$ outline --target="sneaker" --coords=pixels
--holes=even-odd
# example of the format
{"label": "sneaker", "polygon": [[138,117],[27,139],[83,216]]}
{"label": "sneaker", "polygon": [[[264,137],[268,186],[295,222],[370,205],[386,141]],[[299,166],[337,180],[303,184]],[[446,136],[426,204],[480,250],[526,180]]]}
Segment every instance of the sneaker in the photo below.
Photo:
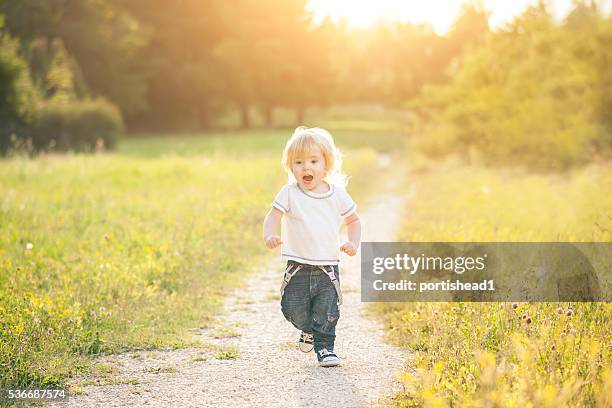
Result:
{"label": "sneaker", "polygon": [[301,332],[299,342],[298,340],[298,345],[300,350],[305,353],[308,353],[313,350],[314,346],[314,339],[313,334],[305,332]]}
{"label": "sneaker", "polygon": [[327,367],[338,366],[340,363],[340,359],[333,351],[329,352],[325,347],[324,349],[319,350],[317,357],[319,361],[319,365],[323,367]]}

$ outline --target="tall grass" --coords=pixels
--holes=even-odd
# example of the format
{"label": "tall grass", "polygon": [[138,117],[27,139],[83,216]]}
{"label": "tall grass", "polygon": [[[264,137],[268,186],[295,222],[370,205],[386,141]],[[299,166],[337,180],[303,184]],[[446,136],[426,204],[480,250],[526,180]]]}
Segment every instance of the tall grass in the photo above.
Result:
{"label": "tall grass", "polygon": [[[85,367],[91,355],[137,348],[180,347],[198,342],[185,329],[209,325],[227,290],[240,285],[248,273],[270,254],[261,241],[261,222],[275,194],[287,180],[280,167],[280,157],[287,133],[272,136],[240,133],[226,138],[135,140],[119,146],[119,153],[95,155],[43,155],[35,159],[16,157],[0,161],[3,175],[0,184],[0,387],[60,385],[71,375]],[[349,187],[358,198],[371,189],[378,173],[375,149],[347,150],[347,172],[355,177]],[[182,148],[166,155],[177,145]]]}
{"label": "tall grass", "polygon": [[[396,396],[397,406],[498,406],[511,407],[610,406],[609,390],[612,386],[612,330],[610,323],[612,308],[609,303],[481,303],[413,303],[409,304],[380,304],[375,308],[383,314],[392,340],[409,350],[416,370],[403,375],[405,391]],[[398,241],[612,241],[612,221],[609,210],[612,206],[612,173],[610,165],[594,165],[563,174],[545,175],[530,174],[516,170],[487,170],[475,167],[438,163],[411,175],[406,185],[411,197]]]}

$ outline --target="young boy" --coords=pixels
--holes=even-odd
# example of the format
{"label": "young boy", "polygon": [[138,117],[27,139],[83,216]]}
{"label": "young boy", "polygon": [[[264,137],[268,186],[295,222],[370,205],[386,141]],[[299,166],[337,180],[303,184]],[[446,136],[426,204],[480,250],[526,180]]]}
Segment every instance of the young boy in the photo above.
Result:
{"label": "young boy", "polygon": [[[273,249],[280,245],[282,257],[288,261],[281,290],[281,309],[286,319],[302,332],[299,341],[300,351],[309,352],[314,348],[319,364],[325,367],[340,365],[340,360],[334,352],[335,329],[339,316],[339,305],[343,302],[339,282],[339,250],[351,256],[356,254],[360,242],[361,228],[355,204],[345,188],[346,178],[341,169],[342,157],[330,134],[322,128],[298,127],[286,145],[283,155],[282,163],[289,176],[289,181],[276,196],[264,222],[264,239],[268,248]],[[347,224],[348,240],[340,246],[339,239],[339,230],[343,220]],[[282,221],[281,238],[276,234]]]}

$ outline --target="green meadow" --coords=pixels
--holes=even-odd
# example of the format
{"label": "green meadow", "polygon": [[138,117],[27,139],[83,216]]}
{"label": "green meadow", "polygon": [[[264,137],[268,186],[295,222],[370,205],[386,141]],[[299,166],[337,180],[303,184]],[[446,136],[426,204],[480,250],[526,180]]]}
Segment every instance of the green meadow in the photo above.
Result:
{"label": "green meadow", "polygon": [[[0,180],[0,315],[0,387],[62,385],[68,377],[86,368],[91,356],[125,350],[193,346],[200,343],[186,329],[210,326],[227,290],[242,284],[246,275],[270,256],[261,240],[261,223],[273,197],[287,179],[279,165],[282,151],[291,129],[273,131],[229,132],[178,136],[171,138],[143,136],[123,141],[116,152],[90,155],[46,154],[33,159],[18,156],[0,161],[3,176]],[[353,177],[348,187],[359,201],[373,190],[379,173],[377,149],[384,150],[397,143],[397,137],[371,129],[352,139],[349,132],[339,132],[336,143],[345,153],[346,171]],[[366,136],[371,142],[368,148],[362,142]]]}
{"label": "green meadow", "polygon": [[[375,306],[385,322],[391,340],[411,353],[415,371],[403,374],[404,391],[395,397],[398,407],[495,406],[518,407],[610,406],[609,390],[612,386],[612,329],[610,325],[612,306],[608,303],[388,303]],[[398,241],[545,241],[610,242],[612,238],[612,168],[609,163],[594,164],[562,173],[536,174],[514,169],[489,169],[461,164],[448,160],[435,162],[415,157],[403,190],[410,193]],[[610,265],[604,265],[599,272],[611,274]]]}
{"label": "green meadow", "polygon": [[[398,220],[396,241],[612,242],[612,16],[609,1],[532,1],[511,10],[495,1],[447,2],[446,7],[410,4],[426,14],[399,19],[408,2],[388,2],[397,13],[374,24],[376,2],[342,2],[335,17],[313,1],[47,1],[0,1],[0,388],[67,386],[72,378],[92,372],[96,356],[133,350],[212,346],[194,335],[200,327],[231,336],[217,315],[226,294],[273,257],[262,242],[262,222],[273,198],[287,179],[280,165],[282,151],[296,124],[329,129],[344,155],[350,193],[362,210],[385,187],[406,199],[402,214],[386,214]],[[397,407],[612,407],[612,306],[608,303],[421,303],[372,304],[373,315],[385,324],[389,340],[402,348],[407,358],[402,390],[392,399]],[[592,268],[610,283],[611,262],[599,259]],[[217,346],[216,359],[237,359],[238,348]],[[372,17],[372,25],[361,27],[356,16]],[[101,365],[101,374],[112,378],[115,368]],[[440,16],[449,26],[437,27]]]}
{"label": "green meadow", "polygon": [[[0,367],[3,386],[63,385],[69,377],[88,369],[93,356],[129,350],[202,346],[188,329],[215,326],[215,314],[228,290],[241,285],[247,275],[271,256],[261,243],[261,222],[274,195],[287,178],[280,168],[280,156],[290,128],[265,131],[213,131],[202,134],[181,134],[168,137],[142,134],[122,141],[115,152],[99,154],[45,154],[32,159],[21,155],[2,160],[1,198],[0,273]],[[612,358],[611,306],[604,303],[482,303],[388,303],[372,307],[387,326],[389,340],[403,347],[414,370],[403,374],[404,391],[395,396],[396,406],[604,406],[612,379],[609,363]],[[406,203],[397,241],[611,241],[612,173],[609,162],[593,163],[564,172],[536,173],[516,168],[470,166],[451,158],[435,160],[416,153],[402,136],[409,120],[379,121],[367,116],[359,120],[339,116],[326,119],[345,157],[345,171],[352,177],[348,188],[359,203],[375,193],[385,172],[394,171]],[[395,165],[391,170],[379,167],[379,154],[392,154]]]}

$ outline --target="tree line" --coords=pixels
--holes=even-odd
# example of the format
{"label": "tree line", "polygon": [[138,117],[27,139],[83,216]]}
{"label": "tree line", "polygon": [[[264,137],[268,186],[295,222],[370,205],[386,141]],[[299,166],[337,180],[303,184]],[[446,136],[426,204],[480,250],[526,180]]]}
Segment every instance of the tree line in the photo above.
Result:
{"label": "tree line", "polygon": [[335,23],[327,19],[317,23],[307,8],[307,0],[242,0],[229,2],[218,0],[50,0],[43,2],[36,0],[0,0],[0,14],[4,16],[2,31],[3,45],[31,79],[31,96],[43,101],[54,99],[66,101],[100,97],[117,106],[130,127],[154,130],[167,129],[197,129],[209,126],[217,115],[228,109],[240,110],[243,128],[251,125],[249,110],[255,108],[261,111],[268,125],[273,125],[273,108],[281,106],[295,109],[298,123],[306,107],[336,102],[371,101],[402,106],[406,99],[416,94],[422,83],[440,79],[447,64],[469,43],[482,38],[488,30],[485,11],[477,7],[465,8],[453,31],[446,36],[438,36],[429,25],[387,24],[372,30],[353,30],[343,23]]}
{"label": "tree line", "polygon": [[487,165],[506,164],[523,166],[533,170],[560,170],[598,160],[608,160],[612,151],[612,32],[612,18],[603,14],[595,2],[578,2],[561,23],[557,23],[544,3],[530,7],[504,28],[488,35],[484,44],[467,52],[447,72],[448,80],[443,84],[425,85],[420,96],[412,105],[421,119],[417,146],[430,156],[457,154],[470,161]]}
{"label": "tree line", "polygon": [[34,144],[34,148],[71,147],[86,150],[112,146],[126,123],[128,130],[167,131],[204,129],[215,125],[215,121],[228,110],[240,112],[241,127],[252,127],[251,112],[258,110],[268,126],[274,126],[274,108],[283,107],[295,110],[295,124],[302,124],[305,111],[309,106],[351,103],[374,103],[416,111],[420,119],[414,132],[419,148],[430,155],[456,153],[488,163],[532,160],[544,168],[557,168],[579,163],[610,150],[612,129],[611,22],[594,1],[577,0],[571,13],[561,22],[555,20],[545,2],[529,8],[511,22],[493,31],[488,26],[488,13],[478,1],[465,4],[448,33],[439,36],[428,24],[389,22],[367,29],[350,28],[344,21],[315,20],[305,0],[177,0],[0,0],[0,153],[19,140]]}

